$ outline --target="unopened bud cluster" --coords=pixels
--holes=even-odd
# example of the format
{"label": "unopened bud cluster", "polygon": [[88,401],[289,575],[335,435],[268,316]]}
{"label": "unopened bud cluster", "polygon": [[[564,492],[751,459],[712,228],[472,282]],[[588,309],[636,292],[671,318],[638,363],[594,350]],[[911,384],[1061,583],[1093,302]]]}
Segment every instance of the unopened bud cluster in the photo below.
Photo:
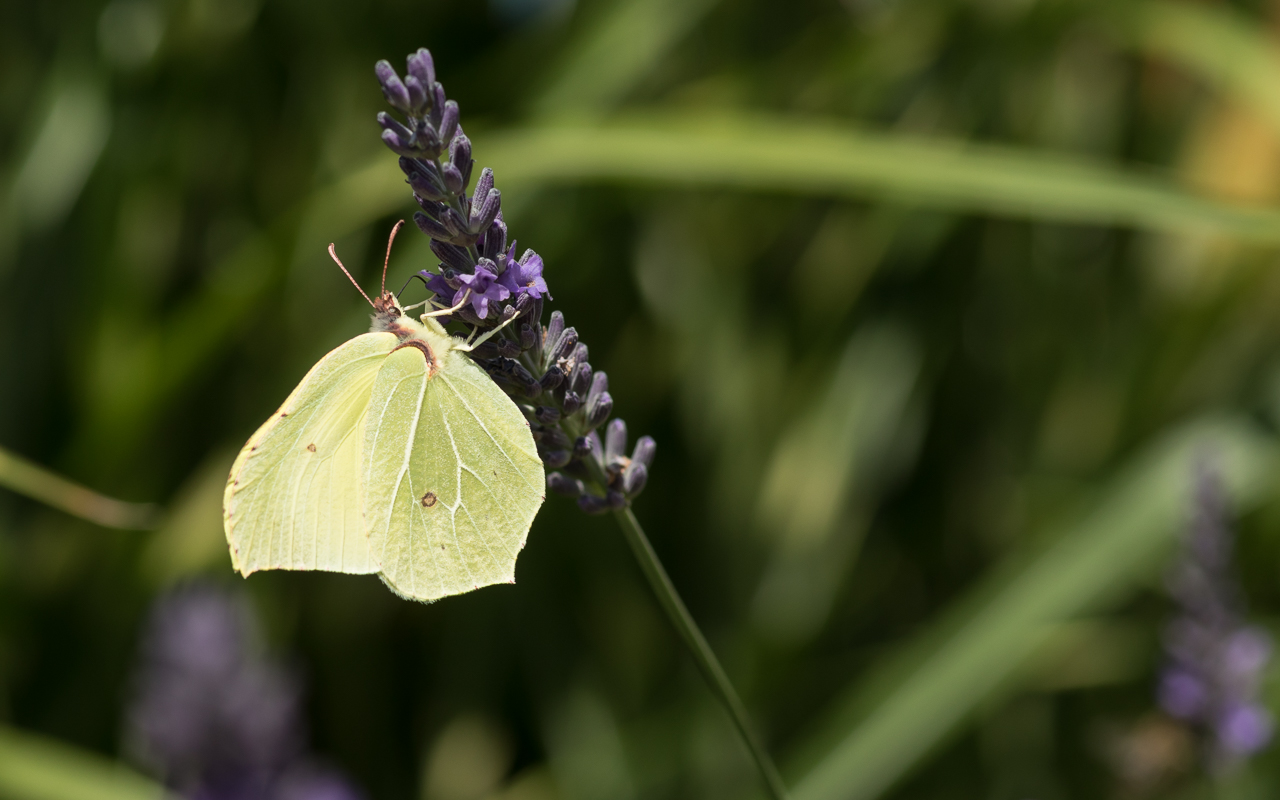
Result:
{"label": "unopened bud cluster", "polygon": [[380,60],[374,68],[388,103],[405,117],[404,121],[384,112],[377,115],[385,145],[400,156],[400,166],[421,210],[414,218],[440,262],[436,270],[418,273],[440,308],[459,308],[449,316],[437,318],[444,324],[459,321],[482,333],[502,326],[493,337],[476,348],[472,356],[525,412],[544,463],[549,467],[548,488],[576,499],[583,510],[593,514],[622,507],[643,490],[655,449],[654,439],[642,436],[630,456],[626,456],[626,424],[620,419],[608,423],[603,441],[597,431],[608,422],[613,406],[606,373],[592,370],[586,346],[557,310],[545,327],[542,321],[544,299],[551,299],[539,254],[527,249],[517,260],[501,211],[501,192],[495,188],[493,170],[482,169],[469,196],[467,192],[474,164],[470,142],[461,128],[457,103],[446,98],[429,52],[422,48],[407,58],[407,73],[402,79],[388,62]]}

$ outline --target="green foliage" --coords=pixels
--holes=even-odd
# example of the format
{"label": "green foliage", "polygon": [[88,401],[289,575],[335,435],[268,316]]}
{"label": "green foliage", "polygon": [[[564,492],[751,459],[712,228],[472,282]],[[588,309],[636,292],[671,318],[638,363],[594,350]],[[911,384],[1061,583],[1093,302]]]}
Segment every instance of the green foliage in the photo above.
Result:
{"label": "green foliage", "polygon": [[161,800],[168,796],[164,789],[141,775],[111,760],[87,753],[46,738],[21,733],[11,729],[0,729],[0,796],[10,800]]}

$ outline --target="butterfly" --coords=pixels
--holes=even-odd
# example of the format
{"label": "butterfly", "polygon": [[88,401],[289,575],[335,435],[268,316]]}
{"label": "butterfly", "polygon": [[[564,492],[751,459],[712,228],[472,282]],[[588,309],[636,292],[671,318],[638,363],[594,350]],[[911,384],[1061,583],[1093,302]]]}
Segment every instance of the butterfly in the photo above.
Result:
{"label": "butterfly", "polygon": [[[372,328],[328,353],[309,371],[279,409],[252,435],[234,462],[224,494],[224,526],[234,567],[244,576],[263,569],[323,570],[357,574],[376,573],[396,594],[427,602],[500,582],[514,583],[514,566],[532,522],[545,497],[545,475],[528,423],[520,410],[468,353],[488,335],[470,343],[448,334],[435,318],[456,310],[468,301],[413,319],[385,287],[386,266],[399,222],[388,243],[381,294],[374,300]],[[330,255],[359,289],[330,244]]]}

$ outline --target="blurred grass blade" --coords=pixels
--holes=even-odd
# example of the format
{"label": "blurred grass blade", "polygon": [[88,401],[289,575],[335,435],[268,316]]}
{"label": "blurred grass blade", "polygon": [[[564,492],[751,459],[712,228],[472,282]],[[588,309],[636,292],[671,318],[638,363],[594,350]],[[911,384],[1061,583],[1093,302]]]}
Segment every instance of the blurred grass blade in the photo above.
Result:
{"label": "blurred grass blade", "polygon": [[1210,420],[1180,431],[1161,441],[1115,478],[1094,507],[1074,523],[1058,529],[1041,552],[1013,559],[903,654],[851,688],[823,730],[814,737],[799,759],[814,765],[795,786],[795,800],[852,800],[876,797],[891,786],[997,690],[1010,690],[1019,670],[1063,622],[1114,599],[1139,580],[1149,577],[1180,532],[1188,515],[1192,463],[1203,453],[1220,465],[1239,508],[1257,503],[1274,475],[1276,455],[1274,442],[1243,422]]}
{"label": "blurred grass blade", "polygon": [[782,432],[765,471],[756,512],[760,528],[773,538],[773,553],[761,577],[752,604],[752,618],[757,629],[773,643],[802,644],[818,634],[827,619],[841,583],[856,557],[880,490],[905,459],[903,450],[913,450],[918,428],[910,408],[922,365],[920,348],[908,332],[888,322],[863,325],[847,343],[826,388],[810,406],[798,412]]}
{"label": "blurred grass blade", "polygon": [[879,199],[960,212],[974,212],[1071,223],[1136,226],[1165,230],[1210,229],[1255,241],[1280,242],[1280,209],[1229,204],[1194,195],[1156,172],[1121,167],[1064,154],[865,131],[830,123],[766,117],[687,115],[635,117],[602,125],[570,124],[515,130],[480,137],[475,149],[503,182],[522,180],[550,182],[615,181],[719,187]]}
{"label": "blurred grass blade", "polygon": [[68,480],[0,447],[0,485],[77,517],[105,527],[138,530],[150,528],[155,524],[158,511],[153,505],[123,502],[102,495]]}
{"label": "blurred grass blade", "polygon": [[570,48],[552,82],[535,103],[534,113],[543,117],[568,113],[583,116],[607,112],[627,94],[715,4],[716,0],[618,0],[610,9],[587,27]]}
{"label": "blurred grass blade", "polygon": [[1256,111],[1280,133],[1280,47],[1264,26],[1228,6],[1181,2],[1156,2],[1135,7],[1123,21],[1126,34],[1142,51],[1174,63],[1220,91]]}
{"label": "blurred grass blade", "polygon": [[164,800],[168,795],[162,787],[122,765],[91,752],[81,750],[50,739],[20,732],[11,728],[0,727],[0,796],[6,800]]}
{"label": "blurred grass blade", "polygon": [[101,87],[85,80],[74,79],[62,81],[52,89],[52,100],[29,150],[10,186],[10,207],[21,217],[25,228],[41,229],[61,219],[78,197],[106,143],[110,127],[110,111]]}

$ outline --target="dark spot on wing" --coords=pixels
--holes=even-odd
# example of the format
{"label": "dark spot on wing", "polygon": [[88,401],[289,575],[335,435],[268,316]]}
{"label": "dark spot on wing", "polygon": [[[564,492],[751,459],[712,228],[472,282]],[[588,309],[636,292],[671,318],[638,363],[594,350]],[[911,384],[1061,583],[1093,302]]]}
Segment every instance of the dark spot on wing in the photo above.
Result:
{"label": "dark spot on wing", "polygon": [[310,452],[315,453],[317,448],[316,449],[316,445],[314,443],[310,444],[305,448]]}
{"label": "dark spot on wing", "polygon": [[428,491],[422,498],[420,502],[423,507],[428,508],[433,507],[437,502],[437,497],[434,492]]}

